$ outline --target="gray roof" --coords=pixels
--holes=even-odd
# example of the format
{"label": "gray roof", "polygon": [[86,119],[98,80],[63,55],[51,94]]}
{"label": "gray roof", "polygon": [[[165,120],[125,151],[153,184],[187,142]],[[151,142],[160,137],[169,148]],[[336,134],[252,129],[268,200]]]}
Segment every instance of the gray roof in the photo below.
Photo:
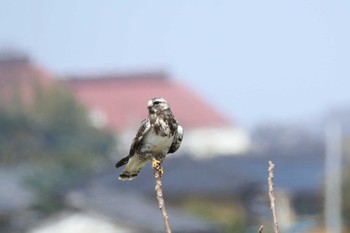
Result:
{"label": "gray roof", "polygon": [[[274,171],[275,176],[274,181],[275,187],[285,190],[291,193],[306,192],[316,192],[322,190],[322,185],[324,173],[324,157],[319,155],[301,156],[279,156],[265,156],[264,157],[254,156],[218,157],[206,160],[196,160],[186,157],[180,157],[172,159],[167,159],[164,163],[164,170],[165,174],[162,179],[165,193],[166,196],[176,198],[182,195],[203,195],[207,196],[230,195],[237,193],[243,188],[253,184],[260,186],[264,189],[267,189],[267,177],[268,161],[271,160],[276,164]],[[120,190],[128,190],[135,191],[151,195],[154,193],[154,185],[153,172],[148,163],[136,179],[130,182],[121,182],[117,180],[117,175],[121,170],[116,171],[112,166],[102,175],[98,177],[99,181]]]}
{"label": "gray roof", "polygon": [[[74,191],[68,195],[68,203],[75,208],[97,212],[117,221],[122,222],[134,229],[140,229],[140,232],[152,232],[156,233],[160,232],[164,232],[164,224],[155,195],[154,198],[149,198],[141,195],[134,192],[119,190],[114,186],[110,186],[92,182],[82,188]],[[192,233],[218,232],[218,227],[188,215],[183,212],[176,210],[167,205],[167,210],[169,217],[169,221],[173,232]]]}
{"label": "gray roof", "polygon": [[[254,157],[250,156],[234,157],[221,157],[205,160],[194,160],[188,157],[179,157],[164,161],[164,168],[165,174],[162,178],[163,188],[165,200],[177,199],[192,195],[196,195],[217,197],[230,195],[235,196],[252,185],[267,188],[267,177],[268,161],[271,160],[276,164],[274,181],[275,187],[292,193],[305,192],[317,192],[322,189],[322,179],[324,171],[323,156],[298,156],[288,157],[274,156]],[[153,172],[149,163],[144,167],[138,177],[132,181],[120,181],[116,178],[121,170],[116,171],[113,164],[98,174],[93,176],[77,190],[80,196],[75,203],[84,202],[83,206],[105,213],[131,225],[136,225],[145,232],[163,232],[163,222],[155,197]],[[184,214],[168,207],[168,212],[174,232],[214,232],[216,228],[214,226]]]}

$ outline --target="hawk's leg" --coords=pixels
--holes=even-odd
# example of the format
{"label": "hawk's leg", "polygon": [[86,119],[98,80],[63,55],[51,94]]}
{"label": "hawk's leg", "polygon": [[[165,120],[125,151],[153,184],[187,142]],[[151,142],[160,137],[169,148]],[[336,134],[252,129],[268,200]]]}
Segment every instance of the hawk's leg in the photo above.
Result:
{"label": "hawk's leg", "polygon": [[161,165],[161,161],[156,159],[153,157],[152,160],[152,168],[158,171],[159,171],[160,176],[162,176],[164,172],[163,173],[163,169]]}

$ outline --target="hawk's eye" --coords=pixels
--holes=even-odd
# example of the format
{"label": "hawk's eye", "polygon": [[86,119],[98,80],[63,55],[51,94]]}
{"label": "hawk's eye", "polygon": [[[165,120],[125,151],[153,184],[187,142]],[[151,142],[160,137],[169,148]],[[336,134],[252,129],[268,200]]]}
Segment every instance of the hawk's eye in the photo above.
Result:
{"label": "hawk's eye", "polygon": [[159,101],[154,101],[155,106],[156,105],[162,103]]}

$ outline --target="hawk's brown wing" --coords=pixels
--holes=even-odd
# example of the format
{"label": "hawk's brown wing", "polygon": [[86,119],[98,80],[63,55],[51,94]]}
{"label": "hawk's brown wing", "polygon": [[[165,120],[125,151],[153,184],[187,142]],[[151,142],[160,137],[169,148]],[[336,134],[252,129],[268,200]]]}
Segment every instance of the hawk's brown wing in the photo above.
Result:
{"label": "hawk's brown wing", "polygon": [[128,163],[129,159],[139,150],[142,145],[143,140],[145,136],[149,131],[151,128],[151,126],[149,118],[147,118],[141,122],[141,125],[137,133],[132,142],[129,153],[128,155],[116,163],[116,166],[117,168],[122,166]]}
{"label": "hawk's brown wing", "polygon": [[151,128],[150,120],[151,119],[147,118],[146,119],[142,121],[141,125],[131,145],[128,157],[132,157],[135,153],[137,151],[141,148],[145,135],[149,132]]}
{"label": "hawk's brown wing", "polygon": [[179,125],[177,126],[177,130],[176,132],[171,146],[168,152],[169,153],[173,153],[177,151],[181,144],[183,137],[183,128]]}

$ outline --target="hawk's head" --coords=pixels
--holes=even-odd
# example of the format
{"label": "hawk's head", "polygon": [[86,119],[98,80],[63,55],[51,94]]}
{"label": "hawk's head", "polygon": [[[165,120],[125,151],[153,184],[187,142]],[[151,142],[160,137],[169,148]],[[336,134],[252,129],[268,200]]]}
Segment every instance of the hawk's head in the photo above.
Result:
{"label": "hawk's head", "polygon": [[167,102],[164,98],[160,97],[155,97],[148,101],[148,109],[150,114],[151,114],[163,111],[170,108]]}

